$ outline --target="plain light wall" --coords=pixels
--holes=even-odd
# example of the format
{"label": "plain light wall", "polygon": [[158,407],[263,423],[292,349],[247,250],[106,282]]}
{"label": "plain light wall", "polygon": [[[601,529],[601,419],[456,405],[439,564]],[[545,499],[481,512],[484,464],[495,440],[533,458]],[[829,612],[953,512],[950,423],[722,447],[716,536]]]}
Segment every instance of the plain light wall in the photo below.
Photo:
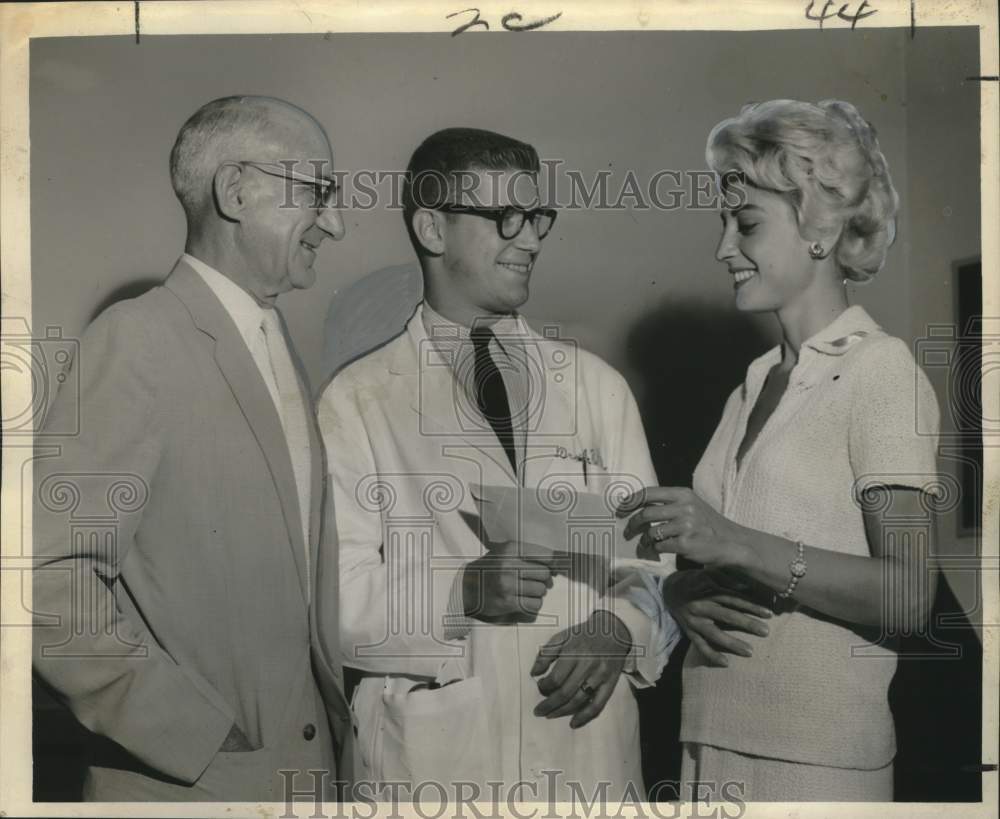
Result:
{"label": "plain light wall", "polygon": [[[851,292],[890,332],[912,342],[928,323],[954,321],[950,262],[979,253],[978,87],[961,80],[978,72],[978,31],[921,29],[912,40],[907,29],[861,31],[530,33],[378,35],[148,37],[137,46],[130,37],[35,40],[31,48],[31,155],[33,323],[35,334],[52,325],[77,336],[100,306],[163,278],[184,247],[184,218],[169,186],[167,158],[179,126],[202,102],[240,92],[281,96],[311,111],[328,130],[338,169],[403,169],[414,147],[433,130],[466,124],[501,131],[533,143],[541,153],[589,176],[599,169],[612,169],[612,191],[630,168],[644,181],[660,169],[703,170],[705,138],[711,127],[749,101],[780,97],[849,99],[875,125],[902,202],[898,240],[876,282]],[[713,257],[721,223],[714,211],[564,211],[536,266],[526,316],[551,323],[625,372],[639,399],[662,481],[687,478],[729,394],[750,360],[776,339],[773,320],[734,315],[730,278]],[[398,210],[345,211],[346,239],[323,244],[316,265],[320,280],[312,290],[286,295],[279,301],[312,377],[322,376],[323,322],[332,296],[368,272],[413,259]],[[964,586],[963,603],[976,590]]]}
{"label": "plain light wall", "polygon": [[[678,33],[646,32],[425,35],[389,35],[144,37],[138,46],[129,37],[42,40],[33,42],[31,96],[33,267],[36,322],[60,324],[69,335],[79,332],[105,298],[130,281],[163,278],[183,247],[183,218],[168,184],[167,157],[176,132],[187,116],[208,99],[235,93],[261,93],[287,98],[315,114],[331,135],[337,168],[402,169],[421,138],[444,126],[465,124],[493,129],[531,141],[545,158],[558,158],[589,176],[604,167],[613,170],[612,191],[630,168],[644,181],[659,169],[704,169],[704,141],[710,127],[749,100],[779,97],[849,99],[876,125],[905,202],[908,179],[899,159],[907,153],[904,62],[908,42],[902,31],[872,31],[853,37],[847,32]],[[625,331],[655,306],[704,302],[730,309],[730,278],[713,258],[720,220],[713,211],[625,211],[564,211],[536,267],[526,315],[559,322],[567,332],[626,370]],[[316,263],[321,279],[314,289],[282,299],[298,346],[312,374],[320,370],[322,319],[333,292],[373,270],[413,258],[397,210],[346,212],[348,235],[341,243],[326,242]],[[909,335],[909,279],[896,252],[878,282],[858,293],[892,332]]]}

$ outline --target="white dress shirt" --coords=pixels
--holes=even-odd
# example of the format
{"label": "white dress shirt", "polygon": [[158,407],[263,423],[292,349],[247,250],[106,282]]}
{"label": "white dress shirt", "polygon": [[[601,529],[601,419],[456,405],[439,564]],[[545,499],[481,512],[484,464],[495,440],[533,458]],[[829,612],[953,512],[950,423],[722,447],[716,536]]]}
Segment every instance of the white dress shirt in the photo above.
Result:
{"label": "white dress shirt", "polygon": [[264,308],[246,291],[226,276],[192,255],[185,253],[181,256],[204,280],[222,304],[227,313],[232,319],[252,356],[273,400],[277,412],[281,417],[281,403],[278,389],[269,360],[265,341],[261,327],[264,317]]}
{"label": "white dress shirt", "polygon": [[[185,253],[182,257],[205,281],[234,322],[249,351],[270,394],[284,432],[295,474],[306,553],[307,575],[309,570],[309,525],[310,503],[308,434],[304,432],[301,422],[293,426],[288,414],[291,408],[282,399],[274,368],[283,365],[294,369],[286,350],[281,362],[272,362],[263,325],[268,313],[274,315],[275,309],[262,307],[249,293],[226,276],[192,255]],[[303,410],[307,412],[305,396],[300,396]],[[298,377],[292,372],[289,376],[290,381],[295,381]]]}

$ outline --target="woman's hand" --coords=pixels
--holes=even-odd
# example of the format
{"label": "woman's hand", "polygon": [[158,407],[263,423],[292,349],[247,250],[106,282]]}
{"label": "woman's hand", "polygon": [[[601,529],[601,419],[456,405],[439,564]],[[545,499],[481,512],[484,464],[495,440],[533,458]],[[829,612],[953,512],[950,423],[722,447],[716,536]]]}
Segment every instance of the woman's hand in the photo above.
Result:
{"label": "woman's hand", "polygon": [[699,569],[677,571],[665,578],[663,585],[664,600],[672,615],[692,643],[712,666],[728,666],[727,653],[749,657],[752,653],[751,645],[731,635],[731,631],[740,631],[762,637],[768,635],[768,626],[761,621],[772,616],[771,610],[740,597],[738,592],[721,584],[711,572]]}
{"label": "woman's hand", "polygon": [[750,548],[744,544],[741,535],[743,529],[721,515],[688,488],[680,487],[647,487],[622,500],[617,514],[623,516],[642,506],[628,521],[624,534],[626,540],[641,534],[637,550],[638,556],[649,551],[674,553],[707,567],[744,567],[752,556]]}

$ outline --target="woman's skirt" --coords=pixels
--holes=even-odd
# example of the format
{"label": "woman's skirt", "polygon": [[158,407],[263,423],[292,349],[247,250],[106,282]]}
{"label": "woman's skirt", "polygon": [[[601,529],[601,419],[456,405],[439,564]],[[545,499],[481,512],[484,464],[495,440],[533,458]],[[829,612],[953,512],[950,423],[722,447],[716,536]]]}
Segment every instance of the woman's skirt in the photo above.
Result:
{"label": "woman's skirt", "polygon": [[683,743],[681,798],[686,801],[768,802],[819,801],[829,802],[854,801],[889,802],[893,800],[893,767],[891,762],[878,770],[866,770],[820,766],[750,755],[702,744]]}

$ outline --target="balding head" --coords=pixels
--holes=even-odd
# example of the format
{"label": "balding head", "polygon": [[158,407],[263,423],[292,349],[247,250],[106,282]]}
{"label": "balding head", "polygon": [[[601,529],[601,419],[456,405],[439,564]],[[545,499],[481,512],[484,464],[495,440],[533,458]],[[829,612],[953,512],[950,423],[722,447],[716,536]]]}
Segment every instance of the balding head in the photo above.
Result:
{"label": "balding head", "polygon": [[329,142],[322,128],[312,116],[298,107],[279,99],[260,96],[232,96],[211,101],[194,113],[181,128],[170,155],[171,183],[191,223],[204,215],[212,202],[214,175],[222,162],[250,160],[259,162],[298,161],[328,161],[330,154]]}
{"label": "balding head", "polygon": [[312,286],[316,277],[314,266],[318,247],[327,238],[340,239],[345,231],[337,206],[331,202],[333,160],[329,142],[322,126],[305,111],[279,99],[256,96],[220,98],[203,106],[183,125],[171,153],[171,182],[187,216],[188,229],[185,251],[234,281],[262,304],[273,304],[279,294]]}

